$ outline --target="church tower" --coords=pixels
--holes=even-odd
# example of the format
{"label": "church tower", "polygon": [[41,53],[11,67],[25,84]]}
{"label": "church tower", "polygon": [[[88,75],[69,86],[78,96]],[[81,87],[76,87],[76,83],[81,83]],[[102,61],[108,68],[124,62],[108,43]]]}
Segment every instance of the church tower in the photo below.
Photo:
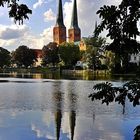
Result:
{"label": "church tower", "polygon": [[64,42],[66,42],[66,28],[63,21],[63,15],[62,4],[62,0],[59,0],[58,5],[58,12],[56,20],[56,24],[54,28],[53,29],[53,38],[54,42],[58,44],[58,45]]}
{"label": "church tower", "polygon": [[78,20],[77,9],[77,5],[76,0],[74,0],[73,7],[72,16],[70,29],[68,31],[69,37],[69,41],[70,43],[80,41],[81,39],[81,31],[78,25]]}

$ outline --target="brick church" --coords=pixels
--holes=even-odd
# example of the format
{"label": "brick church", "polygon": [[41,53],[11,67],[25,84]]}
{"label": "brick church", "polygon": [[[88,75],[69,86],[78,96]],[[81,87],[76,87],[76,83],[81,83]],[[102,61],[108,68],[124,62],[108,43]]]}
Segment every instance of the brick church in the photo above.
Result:
{"label": "brick church", "polygon": [[69,29],[68,30],[68,38],[67,36],[66,30],[67,31],[63,21],[63,13],[62,4],[62,0],[59,0],[58,7],[58,11],[56,20],[56,24],[54,28],[53,29],[53,41],[57,43],[58,45],[62,43],[67,41],[67,37],[68,39],[69,44],[70,43],[73,43],[81,41],[81,31],[78,25],[78,19],[77,8],[77,4],[76,0],[74,0],[73,7],[71,22],[71,25]]}
{"label": "brick church", "polygon": [[[81,29],[79,27],[78,22],[77,5],[77,1],[75,0],[74,1],[73,5],[71,21],[71,25],[69,29],[68,30],[68,37],[67,34],[67,30],[64,24],[63,17],[63,11],[62,4],[62,0],[59,0],[58,3],[58,11],[56,19],[56,23],[53,29],[53,42],[57,43],[59,45],[64,42],[67,42],[67,37],[69,43],[73,43],[79,46],[79,49],[84,51],[86,50],[86,46],[83,39],[82,41],[81,39]],[[38,63],[34,64],[37,66],[41,65],[42,57],[42,50],[36,49],[34,49],[34,50],[38,57],[37,56]]]}

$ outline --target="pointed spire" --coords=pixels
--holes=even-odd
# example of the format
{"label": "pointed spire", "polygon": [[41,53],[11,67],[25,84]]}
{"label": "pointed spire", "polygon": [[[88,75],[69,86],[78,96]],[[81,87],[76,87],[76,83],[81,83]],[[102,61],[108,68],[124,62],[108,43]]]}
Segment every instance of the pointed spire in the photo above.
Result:
{"label": "pointed spire", "polygon": [[71,111],[70,114],[70,124],[71,136],[71,140],[75,139],[74,138],[74,133],[76,122],[76,112],[75,111]]}
{"label": "pointed spire", "polygon": [[79,28],[78,24],[78,20],[77,9],[77,4],[76,0],[74,0],[73,7],[72,15],[71,24],[71,28]]}
{"label": "pointed spire", "polygon": [[56,21],[56,26],[64,26],[63,19],[63,15],[62,4],[62,0],[59,0],[58,5],[58,11]]}
{"label": "pointed spire", "polygon": [[56,129],[56,140],[59,140],[60,138],[60,133],[61,125],[62,115],[61,110],[57,110],[56,114],[55,115]]}

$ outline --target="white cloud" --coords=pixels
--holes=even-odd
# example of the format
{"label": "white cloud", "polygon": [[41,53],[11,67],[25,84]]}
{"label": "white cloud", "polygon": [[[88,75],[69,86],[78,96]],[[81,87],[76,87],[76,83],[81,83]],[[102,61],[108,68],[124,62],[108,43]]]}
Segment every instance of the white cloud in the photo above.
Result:
{"label": "white cloud", "polygon": [[54,13],[53,13],[52,9],[50,9],[44,13],[44,21],[47,21],[45,22],[55,20],[55,18],[56,18]]}
{"label": "white cloud", "polygon": [[42,47],[50,42],[54,41],[53,40],[53,35],[52,37],[53,31],[53,26],[45,29],[43,31],[40,35],[35,35],[32,33],[30,28],[25,25],[19,25],[21,26],[15,25],[11,25],[7,26],[3,25],[0,25],[0,47],[3,47],[9,50],[15,50],[18,46],[23,45],[25,45],[29,47],[30,48],[35,48],[42,49]]}
{"label": "white cloud", "polygon": [[21,38],[23,38],[29,34],[29,27],[28,27],[25,25],[20,26],[18,25],[8,25],[10,26],[4,25],[0,25],[0,46],[9,49],[7,50],[12,50],[13,48],[17,48],[18,46],[19,41],[20,43]]}
{"label": "white cloud", "polygon": [[53,2],[55,0],[37,0],[37,2],[33,4],[33,9],[35,9],[42,6],[44,4],[48,4],[49,2]]}
{"label": "white cloud", "polygon": [[35,9],[43,5],[41,4],[44,4],[45,2],[45,0],[38,0],[33,6],[34,10]]}
{"label": "white cloud", "polygon": [[[84,36],[90,34],[91,34],[92,29],[93,31],[94,19],[94,7],[95,9],[94,1],[92,0],[88,0],[84,1],[82,0],[78,0],[77,3],[78,11],[78,15],[79,27],[80,27],[82,32],[82,36]],[[73,5],[73,1],[69,1],[71,2],[66,2],[64,5],[64,13],[65,15],[64,20],[65,24],[67,27],[68,28],[69,28],[71,23],[72,9]],[[90,6],[89,4],[90,2]]]}
{"label": "white cloud", "polygon": [[[92,0],[85,0],[87,1],[81,0],[77,0],[78,14],[79,27],[80,27],[82,32],[82,36],[88,36],[92,34],[94,30],[96,20],[97,21],[99,21],[99,19],[98,15],[96,15],[97,10],[99,10],[101,6],[105,5],[103,4],[110,5],[115,5],[113,4],[117,5],[122,1],[120,0],[113,0],[115,1],[109,0],[104,0],[100,1]],[[67,28],[67,30],[70,26],[71,22],[72,10],[73,4],[73,0],[70,0],[70,2],[65,2],[64,5],[64,21]]]}
{"label": "white cloud", "polygon": [[0,47],[3,47],[9,50],[10,50],[9,46],[15,46],[16,42],[16,40],[4,40],[0,39]]}
{"label": "white cloud", "polygon": [[40,47],[41,49],[44,45],[48,44],[48,43],[53,41],[53,26],[50,27],[45,29],[44,29],[43,33],[40,34],[40,39],[42,43],[41,45],[40,43]]}
{"label": "white cloud", "polygon": [[26,45],[30,48],[42,49],[42,47],[50,42],[54,41],[53,40],[52,31],[53,33],[53,27],[51,27],[44,29],[44,30],[40,35],[36,36],[31,34],[32,33],[28,34],[25,38],[25,35],[22,39],[21,37],[18,47],[20,45]]}
{"label": "white cloud", "polygon": [[65,2],[64,7],[64,11],[63,11],[65,16],[64,17],[64,22],[67,28],[69,28],[71,23],[72,11],[72,2]]}
{"label": "white cloud", "polygon": [[12,25],[8,26],[0,25],[0,39],[8,40],[13,39],[15,39],[23,36],[28,32],[29,28],[25,25],[20,26],[16,25]]}

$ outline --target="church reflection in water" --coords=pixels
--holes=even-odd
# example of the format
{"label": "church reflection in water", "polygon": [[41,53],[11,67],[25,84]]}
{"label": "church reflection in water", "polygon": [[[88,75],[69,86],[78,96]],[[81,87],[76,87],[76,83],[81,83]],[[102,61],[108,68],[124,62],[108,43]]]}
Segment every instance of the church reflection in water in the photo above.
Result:
{"label": "church reflection in water", "polygon": [[62,106],[62,93],[60,92],[56,92],[55,94],[54,92],[54,97],[55,101],[54,99],[55,103],[54,101],[56,108],[55,106],[56,109],[54,115],[55,113],[55,117],[56,131],[56,139],[59,140],[60,136],[61,125],[62,119],[62,110],[61,112]]}
{"label": "church reflection in water", "polygon": [[[61,139],[61,134],[63,133],[62,130],[62,119],[67,119],[65,118],[66,116],[69,120],[66,122],[64,123],[69,123],[64,125],[66,125],[70,128],[68,128],[69,130],[70,136],[67,136],[67,139],[74,140],[74,134],[76,123],[76,114],[77,102],[77,98],[76,94],[69,91],[66,91],[70,93],[66,93],[67,97],[63,97],[65,96],[65,93],[62,93],[61,90],[61,86],[60,82],[58,86],[58,83],[56,87],[58,89],[54,89],[54,91],[58,91],[53,93],[53,98],[52,96],[54,103],[54,115],[56,130],[56,140],[63,139],[64,139],[64,137],[63,135]],[[67,115],[65,116],[63,112],[63,110],[64,100],[67,98],[66,102],[70,103],[69,104],[68,108],[69,108],[68,112],[66,113]],[[69,135],[68,133],[67,135]]]}

